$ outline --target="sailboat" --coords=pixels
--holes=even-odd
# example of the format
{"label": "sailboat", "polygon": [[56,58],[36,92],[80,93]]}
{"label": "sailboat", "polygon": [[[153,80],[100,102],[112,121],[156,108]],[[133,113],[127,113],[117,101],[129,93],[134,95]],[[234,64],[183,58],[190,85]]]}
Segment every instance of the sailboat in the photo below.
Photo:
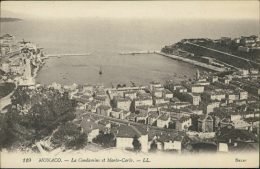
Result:
{"label": "sailboat", "polygon": [[101,75],[102,74],[101,65],[100,67],[99,74]]}

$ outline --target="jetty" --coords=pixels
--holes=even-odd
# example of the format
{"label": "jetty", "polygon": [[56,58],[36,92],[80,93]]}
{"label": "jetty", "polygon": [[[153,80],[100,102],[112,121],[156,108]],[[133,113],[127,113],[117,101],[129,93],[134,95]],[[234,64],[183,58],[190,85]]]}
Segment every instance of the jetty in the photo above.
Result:
{"label": "jetty", "polygon": [[205,63],[200,62],[193,60],[189,59],[174,55],[171,55],[159,52],[154,52],[157,54],[168,57],[169,58],[185,62],[198,66],[212,70],[219,72],[226,71],[226,69],[224,68],[220,68],[215,66],[209,65]]}
{"label": "jetty", "polygon": [[152,54],[156,52],[160,52],[158,51],[138,51],[134,52],[118,52],[118,54],[123,55],[128,55],[141,54]]}
{"label": "jetty", "polygon": [[89,56],[92,54],[88,53],[84,53],[86,54],[50,54],[45,56],[50,57],[56,57],[69,56]]}

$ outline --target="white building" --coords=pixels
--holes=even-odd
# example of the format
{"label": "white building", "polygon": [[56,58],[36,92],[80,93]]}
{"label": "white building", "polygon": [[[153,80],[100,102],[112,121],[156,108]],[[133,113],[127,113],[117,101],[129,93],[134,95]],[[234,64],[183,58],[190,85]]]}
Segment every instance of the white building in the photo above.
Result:
{"label": "white building", "polygon": [[115,132],[116,140],[116,147],[119,148],[133,148],[133,145],[132,145],[134,137],[137,136],[139,141],[141,144],[141,151],[146,152],[148,152],[149,147],[148,144],[148,134],[147,129],[146,129],[141,126],[124,126],[122,125],[118,127],[116,133]]}

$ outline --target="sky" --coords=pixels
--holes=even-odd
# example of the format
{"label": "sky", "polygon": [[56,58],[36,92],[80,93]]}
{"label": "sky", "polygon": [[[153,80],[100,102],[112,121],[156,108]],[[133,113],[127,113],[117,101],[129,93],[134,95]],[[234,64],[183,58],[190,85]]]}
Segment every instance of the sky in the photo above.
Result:
{"label": "sky", "polygon": [[75,1],[42,1],[38,2],[34,1],[24,1],[20,2],[16,1],[1,1],[1,17],[7,17],[11,13],[13,18],[15,14],[19,19],[19,16],[36,17],[46,18],[77,17],[101,17],[124,18],[166,18],[189,19],[195,19],[199,18],[208,19],[259,19],[259,1],[183,1],[123,1]]}

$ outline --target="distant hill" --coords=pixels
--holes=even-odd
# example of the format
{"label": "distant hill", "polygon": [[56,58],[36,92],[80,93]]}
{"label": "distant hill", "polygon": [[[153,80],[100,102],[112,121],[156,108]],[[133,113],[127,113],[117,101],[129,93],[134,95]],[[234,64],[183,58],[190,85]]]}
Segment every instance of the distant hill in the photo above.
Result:
{"label": "distant hill", "polygon": [[16,18],[0,18],[0,22],[13,22],[22,21],[22,19]]}

